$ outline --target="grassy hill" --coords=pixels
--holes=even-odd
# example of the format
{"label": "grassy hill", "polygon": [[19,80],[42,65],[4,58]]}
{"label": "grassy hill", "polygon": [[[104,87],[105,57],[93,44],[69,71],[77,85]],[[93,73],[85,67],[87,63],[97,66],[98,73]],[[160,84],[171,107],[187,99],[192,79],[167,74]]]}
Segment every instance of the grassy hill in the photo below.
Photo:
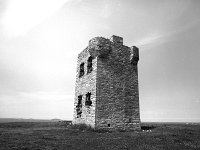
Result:
{"label": "grassy hill", "polygon": [[0,123],[16,122],[55,122],[62,121],[59,119],[50,119],[52,120],[44,119],[30,119],[16,118],[0,118]]}
{"label": "grassy hill", "polygon": [[58,149],[75,150],[77,149],[82,150],[147,150],[160,150],[164,149],[177,150],[195,150],[200,149],[200,124],[172,123],[143,123],[141,132],[121,132],[117,131],[113,132],[107,131],[96,131],[86,128],[78,128],[71,125],[71,122],[67,121],[63,122],[22,122],[0,123],[0,150],[18,150],[16,149],[24,150],[60,150]]}

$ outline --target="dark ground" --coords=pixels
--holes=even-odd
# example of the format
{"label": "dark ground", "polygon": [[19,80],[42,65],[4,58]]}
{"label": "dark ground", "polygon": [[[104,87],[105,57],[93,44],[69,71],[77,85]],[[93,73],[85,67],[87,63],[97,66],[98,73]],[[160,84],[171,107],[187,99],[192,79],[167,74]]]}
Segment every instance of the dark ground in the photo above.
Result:
{"label": "dark ground", "polygon": [[200,150],[200,124],[173,123],[143,123],[142,126],[143,131],[137,132],[121,132],[117,131],[115,132],[97,131],[75,128],[68,124],[71,122],[12,122],[10,123],[0,123],[0,150],[19,150],[37,150],[56,150],[60,149],[73,150],[77,149],[86,150],[108,150],[106,149],[113,150],[163,150],[161,149],[170,150],[194,150]]}

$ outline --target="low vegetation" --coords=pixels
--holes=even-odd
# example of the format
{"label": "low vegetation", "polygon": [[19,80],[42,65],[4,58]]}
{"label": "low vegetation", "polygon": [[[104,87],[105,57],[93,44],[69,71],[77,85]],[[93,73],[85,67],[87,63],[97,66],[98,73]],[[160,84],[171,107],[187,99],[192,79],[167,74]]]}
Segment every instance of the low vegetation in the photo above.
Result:
{"label": "low vegetation", "polygon": [[20,122],[4,123],[0,123],[0,149],[3,150],[57,150],[61,149],[71,150],[69,149],[76,150],[76,149],[83,150],[126,150],[160,150],[164,149],[169,150],[177,149],[184,150],[195,150],[200,149],[200,124],[171,123],[142,123],[141,131],[137,132],[133,132],[107,131],[94,130],[87,126],[83,125],[77,126],[71,125],[71,122],[66,121],[64,122],[58,121],[60,122]]}

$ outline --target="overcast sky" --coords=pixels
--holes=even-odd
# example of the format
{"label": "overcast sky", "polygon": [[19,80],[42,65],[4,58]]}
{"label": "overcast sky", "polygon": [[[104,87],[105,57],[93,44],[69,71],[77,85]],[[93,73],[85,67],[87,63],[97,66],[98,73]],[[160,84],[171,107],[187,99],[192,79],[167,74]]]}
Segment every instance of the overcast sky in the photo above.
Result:
{"label": "overcast sky", "polygon": [[94,37],[99,36],[109,38],[113,35],[117,35],[124,38],[124,44],[128,46],[137,46],[140,50],[139,71],[140,112],[142,121],[200,121],[200,16],[200,0],[84,0],[0,0],[0,117],[53,119],[51,118],[72,119],[75,87],[75,80],[77,56],[87,45],[89,40]]}

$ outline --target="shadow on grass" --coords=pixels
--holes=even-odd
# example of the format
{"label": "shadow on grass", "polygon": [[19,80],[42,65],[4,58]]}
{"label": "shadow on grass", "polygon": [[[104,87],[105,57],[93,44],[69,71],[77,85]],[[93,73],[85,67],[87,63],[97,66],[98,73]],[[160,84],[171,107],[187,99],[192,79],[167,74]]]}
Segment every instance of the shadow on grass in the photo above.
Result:
{"label": "shadow on grass", "polygon": [[[96,129],[88,125],[83,123],[84,124],[72,124],[68,126],[69,129],[73,129],[81,131],[89,131],[99,133],[105,133],[120,132],[128,132],[126,131],[130,132],[130,131],[122,129],[118,129],[114,130],[110,129],[112,130],[101,128],[102,129],[97,129],[96,127]],[[157,127],[153,126],[141,126],[141,130],[151,130]],[[133,132],[136,130],[132,130]]]}
{"label": "shadow on grass", "polygon": [[141,125],[141,130],[151,130],[157,128],[154,126],[149,126],[143,125],[142,127]]}
{"label": "shadow on grass", "polygon": [[81,131],[86,130],[86,131],[90,131],[94,130],[91,126],[84,124],[72,124],[68,127],[71,129],[76,129]]}
{"label": "shadow on grass", "polygon": [[93,128],[90,126],[86,124],[72,124],[68,127],[71,129],[75,129],[81,131],[89,131],[93,132],[102,133],[109,132],[110,133],[113,131],[106,129],[97,129]]}

